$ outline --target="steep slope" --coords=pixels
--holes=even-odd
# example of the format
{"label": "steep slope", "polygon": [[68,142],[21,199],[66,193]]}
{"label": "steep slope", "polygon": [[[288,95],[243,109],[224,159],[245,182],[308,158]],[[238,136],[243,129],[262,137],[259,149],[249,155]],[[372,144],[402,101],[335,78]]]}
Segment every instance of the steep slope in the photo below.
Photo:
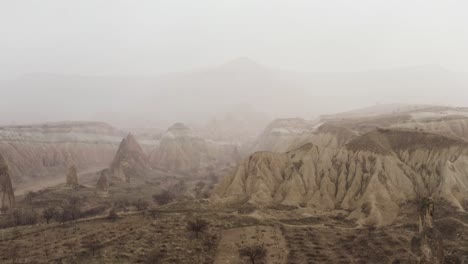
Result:
{"label": "steep slope", "polygon": [[201,169],[210,166],[227,165],[239,158],[238,157],[237,148],[235,144],[224,143],[205,140],[195,135],[190,128],[181,123],[176,123],[168,129],[161,139],[160,144],[150,155],[151,164],[156,167],[172,171],[189,173],[196,173]]}
{"label": "steep slope", "polygon": [[119,180],[126,182],[130,182],[133,177],[138,177],[147,175],[151,170],[151,166],[148,158],[132,134],[128,134],[121,142],[110,167],[112,174],[113,178]]}
{"label": "steep slope", "polygon": [[38,181],[44,182],[45,180],[62,178],[71,165],[76,165],[77,169],[87,169],[103,167],[107,166],[111,162],[119,142],[122,137],[122,132],[105,123],[89,122],[62,122],[60,123],[50,123],[44,124],[0,127],[0,151],[8,162],[10,166],[11,177],[15,188],[20,188],[24,185],[29,184],[33,184]]}
{"label": "steep slope", "polygon": [[352,211],[350,217],[355,218],[362,224],[387,224],[392,222],[398,214],[400,204],[420,197],[433,196],[444,198],[458,208],[463,210],[463,205],[468,199],[468,146],[464,141],[423,132],[392,130],[377,130],[358,137],[342,148],[324,148],[309,143],[286,153],[257,152],[241,163],[233,174],[225,178],[216,188],[213,197],[248,196],[251,202],[261,204],[276,203],[299,206],[313,207],[324,210],[343,209]]}
{"label": "steep slope", "polygon": [[299,118],[292,118],[288,119],[277,119],[270,123],[264,131],[257,139],[251,148],[250,152],[261,151],[283,152],[291,150],[307,143],[312,143],[319,146],[336,148],[342,146],[357,136],[358,133],[348,128],[341,126],[338,124],[326,123],[319,121],[310,121]]}
{"label": "steep slope", "polygon": [[[322,116],[321,120],[324,122],[341,126],[357,132],[367,132],[373,130],[378,127],[383,128],[402,128],[426,131],[446,136],[457,137],[461,139],[468,140],[468,109],[443,106],[412,106],[414,107],[407,106],[391,112],[377,115],[370,112],[351,111],[349,116],[345,113],[337,115]],[[361,112],[361,115],[356,114]]]}
{"label": "steep slope", "polygon": [[0,153],[0,190],[1,208],[0,206],[1,211],[4,211],[9,209],[10,208],[14,207],[15,203],[15,198],[13,189],[10,177],[9,168],[6,162],[6,161]]}
{"label": "steep slope", "polygon": [[251,152],[260,151],[266,151],[283,152],[288,150],[291,144],[291,142],[295,140],[305,133],[313,131],[317,123],[312,121],[305,120],[301,118],[285,118],[283,119],[277,119],[272,121],[258,137],[251,147]]}
{"label": "steep slope", "polygon": [[297,118],[275,120],[268,125],[263,133],[259,135],[250,149],[250,153],[257,151],[266,151],[283,152],[291,150],[307,143],[312,143],[319,146],[336,148],[344,145],[359,135],[381,128],[399,128],[430,132],[445,136],[455,137],[468,142],[468,109],[442,106],[407,105],[380,105],[376,106],[333,115],[322,115],[319,120],[309,121]]}

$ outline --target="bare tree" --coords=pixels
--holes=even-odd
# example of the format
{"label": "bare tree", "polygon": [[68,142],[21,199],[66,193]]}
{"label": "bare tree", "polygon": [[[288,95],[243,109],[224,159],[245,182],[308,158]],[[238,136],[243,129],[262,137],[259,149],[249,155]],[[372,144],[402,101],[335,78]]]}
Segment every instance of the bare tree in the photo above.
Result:
{"label": "bare tree", "polygon": [[157,218],[158,217],[160,213],[159,210],[158,210],[154,208],[152,209],[151,210],[150,208],[149,213],[153,219],[153,220]]}
{"label": "bare tree", "polygon": [[187,226],[187,230],[191,232],[195,235],[196,238],[199,238],[201,233],[203,233],[207,228],[208,230],[209,223],[205,220],[198,218],[188,221]]}
{"label": "bare tree", "polygon": [[70,253],[74,254],[74,253],[76,249],[76,242],[72,241],[68,241],[64,243],[63,246],[67,248]]}
{"label": "bare tree", "polygon": [[86,248],[92,252],[93,256],[95,255],[95,251],[100,248],[101,244],[99,240],[98,240],[96,236],[90,235],[92,236],[86,236],[82,239],[81,243],[84,248]]}
{"label": "bare tree", "polygon": [[245,246],[239,249],[239,255],[242,259],[247,258],[250,262],[252,264],[256,264],[263,263],[265,260],[267,255],[267,251],[264,245],[258,244],[253,245]]}
{"label": "bare tree", "polygon": [[50,220],[57,214],[57,211],[55,207],[47,207],[42,213],[43,218],[45,219],[47,224],[49,224]]}
{"label": "bare tree", "polygon": [[149,206],[149,203],[147,201],[140,199],[138,199],[138,200],[134,202],[134,205],[137,209],[139,211],[147,210]]}
{"label": "bare tree", "polygon": [[174,195],[170,192],[166,190],[165,190],[161,192],[152,196],[153,200],[159,205],[163,205],[167,204],[171,202],[175,199]]}
{"label": "bare tree", "polygon": [[109,220],[113,221],[118,219],[118,216],[116,211],[113,207],[109,212],[108,216],[106,218]]}

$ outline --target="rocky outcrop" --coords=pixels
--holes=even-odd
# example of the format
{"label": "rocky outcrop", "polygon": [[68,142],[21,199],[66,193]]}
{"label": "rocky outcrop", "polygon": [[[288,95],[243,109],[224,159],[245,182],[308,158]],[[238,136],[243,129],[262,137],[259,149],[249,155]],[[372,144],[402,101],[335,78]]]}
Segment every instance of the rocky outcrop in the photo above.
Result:
{"label": "rocky outcrop", "polygon": [[298,118],[280,119],[274,120],[257,139],[253,144],[250,152],[263,151],[285,152],[296,148],[307,143],[312,143],[318,146],[335,148],[343,146],[356,137],[365,133],[373,131],[379,128],[408,129],[418,131],[424,131],[446,136],[448,136],[468,141],[468,110],[464,108],[459,108],[443,107],[390,105],[388,106],[374,107],[337,115],[323,116],[318,121],[309,121]]}
{"label": "rocky outcrop", "polygon": [[62,178],[70,166],[74,165],[79,169],[88,169],[108,167],[113,158],[120,141],[125,134],[109,125],[104,123],[92,122],[62,122],[33,125],[11,126],[0,127],[0,151],[9,164],[11,180],[19,190],[24,185],[34,184],[36,180],[42,184],[45,180]]}
{"label": "rocky outcrop", "polygon": [[226,177],[216,188],[213,197],[248,196],[251,202],[259,204],[277,203],[289,205],[314,207],[319,209],[328,210],[340,208],[353,211],[350,216],[362,224],[372,222],[378,225],[390,224],[399,212],[399,204],[416,198],[434,195],[445,199],[461,210],[462,202],[468,198],[468,148],[466,142],[430,133],[400,130],[377,130],[358,137],[341,148],[325,148],[309,143],[287,153],[257,152],[241,163],[233,174]]}
{"label": "rocky outcrop", "polygon": [[134,177],[141,177],[147,175],[151,171],[151,167],[147,156],[142,149],[132,134],[128,134],[127,137],[122,140],[116,153],[114,159],[111,164],[110,168],[113,179],[128,182]]}
{"label": "rocky outcrop", "polygon": [[216,142],[203,139],[195,135],[190,128],[181,123],[176,123],[168,129],[161,139],[160,144],[150,155],[151,163],[154,167],[175,172],[188,173],[196,173],[209,166],[225,165],[229,164],[239,158],[239,154],[236,150],[237,146],[233,144]]}
{"label": "rocky outcrop", "polygon": [[419,255],[419,263],[424,264],[444,264],[444,251],[442,237],[440,233],[436,227],[433,219],[434,211],[434,201],[430,198],[423,198],[419,210],[419,231],[418,235],[413,238],[412,243],[413,251]]}
{"label": "rocky outcrop", "polygon": [[110,185],[109,182],[111,177],[111,173],[110,169],[105,169],[101,171],[100,170],[100,175],[96,184],[96,190],[98,194],[102,195],[106,195],[108,194],[109,186]]}
{"label": "rocky outcrop", "polygon": [[66,178],[66,186],[73,187],[71,188],[75,188],[79,187],[77,171],[76,167],[73,164],[69,169]]}
{"label": "rocky outcrop", "polygon": [[291,143],[299,138],[305,133],[312,132],[317,124],[315,122],[302,119],[303,118],[285,118],[283,119],[277,119],[273,121],[268,125],[260,136],[258,136],[251,149],[251,152],[260,151],[267,151],[282,152],[286,151],[290,149]]}
{"label": "rocky outcrop", "polygon": [[0,153],[0,191],[1,207],[0,207],[2,212],[6,211],[11,208],[15,206],[15,198],[11,180],[10,178],[10,174],[8,165],[7,165],[6,161]]}

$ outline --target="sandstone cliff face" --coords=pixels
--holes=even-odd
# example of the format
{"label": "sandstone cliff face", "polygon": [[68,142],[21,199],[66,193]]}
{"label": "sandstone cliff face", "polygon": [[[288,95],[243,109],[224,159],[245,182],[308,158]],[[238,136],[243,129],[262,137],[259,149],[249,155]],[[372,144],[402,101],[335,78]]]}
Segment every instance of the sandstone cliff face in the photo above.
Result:
{"label": "sandstone cliff face", "polygon": [[242,195],[250,197],[250,201],[258,204],[273,203],[313,207],[326,210],[340,208],[353,211],[350,216],[357,219],[361,223],[390,224],[398,213],[400,203],[422,197],[433,195],[446,199],[459,208],[468,197],[468,146],[462,141],[428,133],[409,131],[380,130],[368,133],[353,140],[344,147],[336,148],[324,148],[309,143],[286,153],[259,152],[252,155],[238,166],[235,173],[225,178],[217,187],[213,197],[226,197]]}
{"label": "sandstone cliff face", "polygon": [[151,164],[155,167],[167,170],[186,173],[196,173],[202,168],[209,166],[214,166],[224,164],[229,164],[239,158],[239,154],[236,145],[221,143],[205,140],[194,135],[190,128],[181,123],[176,123],[168,129],[166,133],[162,137],[160,144],[150,155]]}
{"label": "sandstone cliff face", "polygon": [[25,126],[18,126],[0,127],[0,151],[9,164],[12,181],[16,187],[20,187],[24,184],[33,183],[37,181],[54,176],[60,179],[66,173],[68,168],[72,165],[76,165],[77,168],[86,169],[105,167],[111,162],[122,136],[122,132],[104,123],[84,122],[65,122],[63,123],[56,123]]}
{"label": "sandstone cliff face", "polygon": [[77,188],[79,186],[78,179],[77,170],[75,166],[73,164],[69,169],[66,178],[66,185],[73,188]]}
{"label": "sandstone cliff face", "polygon": [[2,211],[5,211],[15,206],[15,198],[13,189],[10,177],[9,168],[6,162],[6,161],[0,153],[0,191],[1,207],[0,207]]}
{"label": "sandstone cliff face", "polygon": [[122,140],[111,164],[110,168],[113,178],[122,181],[126,182],[130,182],[132,177],[138,177],[147,175],[151,170],[151,166],[148,159],[147,155],[145,154],[133,135],[129,134]]}

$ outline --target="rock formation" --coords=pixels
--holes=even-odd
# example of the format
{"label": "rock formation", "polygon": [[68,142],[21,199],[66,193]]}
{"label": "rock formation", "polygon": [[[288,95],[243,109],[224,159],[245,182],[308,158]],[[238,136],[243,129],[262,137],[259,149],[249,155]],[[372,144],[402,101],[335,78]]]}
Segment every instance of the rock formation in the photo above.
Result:
{"label": "rock formation", "polygon": [[205,140],[195,135],[190,128],[181,123],[176,123],[168,129],[161,139],[160,145],[150,155],[151,164],[155,167],[175,172],[190,173],[196,173],[202,169],[211,165],[228,164],[232,162],[237,158],[236,151],[237,146],[233,144],[220,143],[212,141]]}
{"label": "rock formation", "polygon": [[77,171],[76,167],[73,164],[69,169],[66,178],[66,185],[70,187],[75,188],[79,187]]}
{"label": "rock formation", "polygon": [[259,151],[266,151],[283,152],[289,150],[292,142],[297,139],[302,135],[307,132],[312,132],[317,124],[316,122],[306,120],[299,118],[286,118],[284,119],[277,119],[271,122],[253,144],[251,150],[252,152]]}
{"label": "rock formation", "polygon": [[109,181],[111,177],[111,173],[110,169],[105,169],[100,172],[100,175],[96,184],[96,191],[99,193],[97,194],[106,195],[108,194],[109,185]]}
{"label": "rock formation", "polygon": [[418,255],[420,256],[419,263],[424,264],[440,264],[444,263],[444,252],[441,234],[436,227],[433,219],[434,209],[434,203],[431,198],[423,198],[419,210],[419,234],[413,238],[412,242],[412,246]]}
{"label": "rock formation", "polygon": [[113,178],[119,180],[126,182],[130,182],[132,177],[139,177],[147,175],[151,171],[151,167],[147,156],[142,149],[132,134],[128,134],[127,137],[122,140],[116,153],[114,159],[111,164],[110,168]]}
{"label": "rock formation", "polygon": [[53,176],[58,178],[63,178],[71,164],[87,169],[105,167],[111,162],[120,141],[124,134],[118,130],[107,124],[95,122],[61,122],[59,123],[50,123],[34,125],[10,126],[0,127],[0,152],[3,153],[8,162],[10,170],[10,176],[13,183],[20,189],[23,184],[31,184],[35,181],[40,181],[43,185],[43,178],[49,179]]}
{"label": "rock formation", "polygon": [[351,140],[364,133],[372,131],[378,128],[396,128],[420,131],[424,131],[457,138],[468,141],[468,110],[464,108],[436,107],[420,106],[397,106],[387,108],[382,106],[380,110],[372,108],[349,112],[335,115],[323,116],[318,120],[314,121],[309,121],[298,118],[278,119],[273,121],[256,140],[251,148],[251,152],[260,151],[264,151],[285,152],[299,147],[307,143],[312,143],[318,146],[335,148],[343,146]]}
{"label": "rock formation", "polygon": [[9,168],[4,158],[0,153],[0,189],[1,207],[0,207],[2,212],[7,210],[15,206],[15,198],[11,180],[10,175]]}
{"label": "rock formation", "polygon": [[299,206],[307,206],[325,210],[340,208],[353,211],[350,216],[362,224],[372,222],[378,225],[390,224],[398,213],[400,203],[420,197],[434,195],[445,199],[458,208],[462,210],[462,202],[468,198],[468,145],[463,141],[430,133],[402,130],[385,130],[381,129],[367,133],[352,140],[341,148],[324,148],[309,143],[286,153],[259,152],[255,153],[241,163],[234,173],[223,179],[214,192],[213,197],[223,197],[246,196],[254,203],[261,204],[276,203]]}

